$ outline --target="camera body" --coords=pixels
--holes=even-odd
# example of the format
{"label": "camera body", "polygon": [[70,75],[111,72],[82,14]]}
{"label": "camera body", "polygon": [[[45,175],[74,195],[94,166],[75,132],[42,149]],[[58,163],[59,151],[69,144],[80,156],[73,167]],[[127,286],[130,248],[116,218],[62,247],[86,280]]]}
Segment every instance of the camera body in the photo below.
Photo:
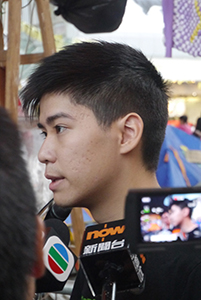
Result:
{"label": "camera body", "polygon": [[[167,251],[168,249],[189,251],[201,248],[201,187],[183,187],[181,188],[169,188],[147,189],[134,189],[129,191],[126,199],[125,214],[125,222],[126,228],[125,232],[126,238],[132,253],[146,253],[156,251]],[[185,233],[183,230],[184,226],[186,230],[187,224],[190,224]],[[185,221],[182,220],[186,217]]]}

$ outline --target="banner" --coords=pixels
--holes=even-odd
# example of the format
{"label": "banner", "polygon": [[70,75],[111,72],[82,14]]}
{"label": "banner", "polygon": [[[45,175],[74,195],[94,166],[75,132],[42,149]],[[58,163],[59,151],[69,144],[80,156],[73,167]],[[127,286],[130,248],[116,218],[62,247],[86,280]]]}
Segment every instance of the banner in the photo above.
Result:
{"label": "banner", "polygon": [[166,57],[172,57],[172,48],[175,48],[179,50],[187,53],[195,57],[201,56],[201,0],[163,0],[162,4],[163,8],[163,13],[165,26],[164,30],[165,38],[166,53]]}

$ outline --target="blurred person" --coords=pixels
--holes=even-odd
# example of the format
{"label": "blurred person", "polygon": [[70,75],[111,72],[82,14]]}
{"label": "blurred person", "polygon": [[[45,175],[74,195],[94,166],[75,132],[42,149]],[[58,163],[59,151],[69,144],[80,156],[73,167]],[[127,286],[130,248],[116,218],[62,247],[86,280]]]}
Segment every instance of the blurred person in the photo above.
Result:
{"label": "blurred person", "polygon": [[185,115],[183,115],[179,117],[180,125],[179,123],[178,128],[182,130],[188,134],[192,134],[191,126],[188,124],[188,117]]}
{"label": "blurred person", "polygon": [[165,230],[170,230],[170,224],[171,226],[170,221],[170,216],[168,211],[164,211],[161,215],[162,229]]}
{"label": "blurred person", "polygon": [[182,200],[184,201],[173,201],[170,206],[169,208],[170,222],[173,227],[180,228],[179,237],[183,240],[192,240],[201,237],[201,231],[197,224],[191,219],[193,208],[191,207],[193,203],[187,199]]}
{"label": "blurred person", "polygon": [[41,276],[44,272],[43,255],[42,251],[43,245],[43,240],[42,236],[43,224],[36,215],[36,200],[29,178],[25,163],[22,157],[21,148],[21,142],[17,127],[10,118],[5,109],[1,107],[0,110],[0,210],[1,214],[0,221],[0,263],[1,267],[0,284],[0,300],[32,300],[35,292],[35,279]]}
{"label": "blurred person", "polygon": [[[160,188],[155,173],[157,168],[160,151],[164,139],[168,116],[167,106],[169,89],[167,84],[150,61],[140,51],[122,43],[94,42],[83,42],[70,45],[49,57],[44,58],[28,80],[25,86],[20,92],[24,113],[32,119],[39,118],[38,124],[44,139],[38,155],[40,161],[46,165],[45,175],[50,181],[49,188],[53,191],[55,202],[59,205],[73,207],[85,207],[89,209],[96,222],[103,223],[124,218],[126,197],[129,189],[148,188]],[[171,257],[168,253],[149,253],[146,260],[146,282],[145,289],[141,295],[135,295],[127,291],[117,294],[116,300],[131,299],[150,300],[173,299],[187,300],[181,295],[197,294],[197,288],[186,285],[186,281],[189,277],[194,278],[194,263],[191,263],[186,272],[179,272],[180,267],[189,263],[186,257],[179,255],[175,265],[175,257]],[[80,268],[71,297],[72,300],[94,299],[90,291],[87,281],[81,268]],[[170,273],[175,268],[179,271]]]}
{"label": "blurred person", "polygon": [[201,139],[201,117],[197,119],[195,130],[194,129],[193,135],[200,139]]}
{"label": "blurred person", "polygon": [[170,221],[169,219],[169,215],[168,211],[165,211],[160,214],[160,230],[161,231],[157,232],[156,236],[152,238],[152,241],[168,241],[172,241],[174,240],[174,236],[172,234]]}

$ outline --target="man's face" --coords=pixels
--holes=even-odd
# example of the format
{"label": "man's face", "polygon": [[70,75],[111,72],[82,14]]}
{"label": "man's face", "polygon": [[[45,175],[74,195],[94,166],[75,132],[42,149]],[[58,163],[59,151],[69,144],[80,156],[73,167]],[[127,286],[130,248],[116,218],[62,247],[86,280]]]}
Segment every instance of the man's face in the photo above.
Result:
{"label": "man's face", "polygon": [[170,223],[174,226],[179,226],[182,222],[185,217],[184,210],[182,209],[177,205],[172,205],[170,211],[169,210],[170,219]]}
{"label": "man's face", "polygon": [[54,199],[57,204],[71,206],[85,206],[89,208],[93,205],[93,201],[97,205],[99,201],[107,201],[106,197],[114,188],[113,183],[119,171],[119,151],[120,137],[115,121],[111,128],[105,129],[99,126],[93,112],[89,109],[83,106],[71,103],[67,95],[46,95],[41,100],[40,107],[39,128],[41,128],[45,138],[38,155],[40,161],[46,164],[45,177],[51,180],[49,188],[54,194]]}

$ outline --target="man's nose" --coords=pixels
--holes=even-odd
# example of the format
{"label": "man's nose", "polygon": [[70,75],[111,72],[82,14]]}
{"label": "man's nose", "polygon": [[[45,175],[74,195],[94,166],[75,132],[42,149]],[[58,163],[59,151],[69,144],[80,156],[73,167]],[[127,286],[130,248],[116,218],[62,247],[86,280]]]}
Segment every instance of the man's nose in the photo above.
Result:
{"label": "man's nose", "polygon": [[49,162],[54,163],[56,159],[55,151],[53,145],[53,140],[52,142],[50,138],[49,140],[47,136],[43,143],[40,149],[38,154],[38,158],[41,163],[43,163],[47,164]]}

